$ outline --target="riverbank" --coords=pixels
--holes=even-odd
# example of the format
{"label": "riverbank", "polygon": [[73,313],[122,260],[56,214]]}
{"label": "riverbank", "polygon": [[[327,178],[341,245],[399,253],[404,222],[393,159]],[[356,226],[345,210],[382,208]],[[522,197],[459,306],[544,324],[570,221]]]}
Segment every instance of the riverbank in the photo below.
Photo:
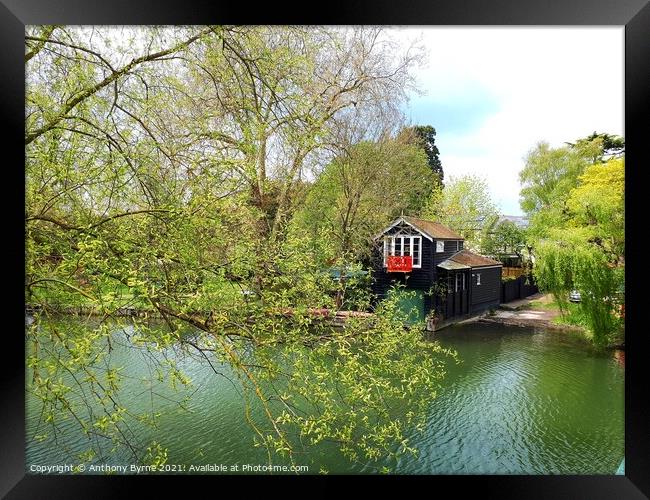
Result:
{"label": "riverbank", "polygon": [[[543,328],[552,331],[570,334],[581,337],[586,341],[590,341],[590,332],[584,324],[578,304],[569,303],[569,310],[563,315],[551,294],[538,293],[527,298],[500,305],[498,310],[476,319],[478,321],[488,323],[494,323],[511,326]],[[606,349],[614,349],[622,352],[625,348],[624,342],[607,345]]]}
{"label": "riverbank", "polygon": [[[60,305],[51,308],[51,312],[55,314],[85,317],[104,317],[108,316],[119,317],[135,317],[151,319],[164,319],[164,316],[158,311],[154,309],[145,309],[133,307],[123,307],[115,309],[109,314],[94,306],[81,305],[71,306]],[[315,320],[319,320],[328,321],[333,327],[343,327],[347,321],[353,318],[365,318],[372,317],[374,313],[359,311],[338,310],[322,308],[311,308],[306,312]],[[292,308],[284,308],[273,312],[275,314],[290,318],[296,313]],[[40,306],[27,304],[26,309],[27,314],[33,314],[41,310]],[[191,313],[192,314],[202,314],[207,316],[210,312],[204,311]]]}
{"label": "riverbank", "polygon": [[489,323],[495,323],[513,326],[526,327],[539,327],[554,331],[575,333],[579,333],[586,336],[588,333],[587,329],[583,326],[562,321],[562,316],[559,309],[554,303],[550,294],[537,293],[526,298],[500,305],[498,310],[491,314],[479,318],[478,321]]}

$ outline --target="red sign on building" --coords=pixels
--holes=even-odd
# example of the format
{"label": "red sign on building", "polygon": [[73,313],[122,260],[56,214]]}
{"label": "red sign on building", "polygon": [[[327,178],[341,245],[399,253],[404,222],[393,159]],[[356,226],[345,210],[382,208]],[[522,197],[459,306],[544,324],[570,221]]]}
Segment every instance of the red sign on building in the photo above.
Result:
{"label": "red sign on building", "polygon": [[387,268],[388,272],[408,272],[412,271],[412,256],[388,256],[387,261]]}

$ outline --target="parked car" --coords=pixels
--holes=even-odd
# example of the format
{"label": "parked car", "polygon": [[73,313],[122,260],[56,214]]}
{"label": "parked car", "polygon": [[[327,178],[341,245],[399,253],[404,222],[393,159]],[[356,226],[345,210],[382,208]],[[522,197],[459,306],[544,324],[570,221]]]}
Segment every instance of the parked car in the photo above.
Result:
{"label": "parked car", "polygon": [[572,292],[571,290],[569,297],[569,301],[574,302],[581,302],[581,294],[577,290],[573,290]]}

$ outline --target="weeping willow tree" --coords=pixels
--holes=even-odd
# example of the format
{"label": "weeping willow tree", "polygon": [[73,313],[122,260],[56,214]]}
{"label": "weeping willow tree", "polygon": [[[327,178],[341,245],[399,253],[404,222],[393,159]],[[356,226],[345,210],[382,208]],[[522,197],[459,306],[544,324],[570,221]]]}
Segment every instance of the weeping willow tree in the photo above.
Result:
{"label": "weeping willow tree", "polygon": [[[131,324],[129,342],[145,350],[155,365],[149,381],[168,381],[172,387],[191,387],[192,380],[166,352],[171,348],[193,355],[220,375],[214,364],[228,363],[246,404],[245,417],[271,462],[280,455],[290,460],[319,443],[332,442],[351,460],[368,461],[412,451],[406,434],[424,424],[427,408],[444,374],[443,361],[450,354],[436,343],[424,341],[419,328],[404,331],[402,314],[389,300],[370,316],[358,316],[336,331],[313,315],[313,309],[336,309],[334,298],[349,283],[333,281],[301,234],[286,231],[307,173],[340,153],[337,137],[353,109],[384,109],[386,120],[399,110],[419,53],[399,50],[379,29],[354,28],[244,27],[105,28],[29,27],[26,36],[26,299],[31,311],[27,328],[29,393],[38,401],[41,418],[37,439],[57,441],[72,428],[88,441],[78,458],[102,462],[110,459],[104,444],[128,450],[135,462],[165,463],[168,451],[165,443],[140,441],[137,425],[160,425],[160,411],[137,412],[121,402],[126,375],[110,360],[116,322]],[[93,313],[95,322],[62,324],[56,314],[73,310]],[[357,293],[358,309],[367,307],[367,297]],[[164,330],[149,323],[153,316],[164,322]],[[123,310],[135,311],[139,314],[124,320]]]}
{"label": "weeping willow tree", "polygon": [[567,300],[569,292],[574,289],[579,291],[581,295],[580,307],[587,321],[593,342],[599,346],[604,346],[617,340],[621,323],[619,315],[622,302],[621,291],[624,286],[624,270],[611,264],[599,250],[588,245],[577,244],[573,245],[567,244],[566,240],[562,244],[543,242],[537,247],[538,263],[535,268],[535,275],[541,288],[550,291],[565,315],[567,311]]}
{"label": "weeping willow tree", "polygon": [[577,186],[570,190],[566,198],[563,220],[556,220],[556,227],[544,227],[545,237],[535,243],[536,262],[534,271],[541,288],[551,292],[564,313],[567,308],[567,300],[570,290],[577,289],[581,295],[580,307],[587,321],[592,339],[600,347],[621,339],[623,323],[621,309],[624,304],[625,265],[624,212],[624,159],[613,159],[603,163],[598,163],[588,166],[578,180]]}

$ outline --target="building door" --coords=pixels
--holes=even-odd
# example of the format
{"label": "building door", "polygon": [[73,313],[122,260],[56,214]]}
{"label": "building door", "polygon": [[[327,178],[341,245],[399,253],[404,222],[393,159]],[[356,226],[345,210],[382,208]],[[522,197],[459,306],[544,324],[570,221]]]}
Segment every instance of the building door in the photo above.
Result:
{"label": "building door", "polygon": [[450,278],[448,280],[448,288],[449,292],[448,297],[450,305],[449,311],[450,315],[449,317],[465,315],[469,313],[469,283],[468,276],[466,271],[456,271],[450,274]]}
{"label": "building door", "polygon": [[454,315],[458,316],[462,314],[462,273],[457,271],[454,274]]}
{"label": "building door", "polygon": [[469,306],[469,274],[466,270],[461,273],[461,282],[460,286],[461,302],[461,313],[464,315],[468,314],[470,309]]}

